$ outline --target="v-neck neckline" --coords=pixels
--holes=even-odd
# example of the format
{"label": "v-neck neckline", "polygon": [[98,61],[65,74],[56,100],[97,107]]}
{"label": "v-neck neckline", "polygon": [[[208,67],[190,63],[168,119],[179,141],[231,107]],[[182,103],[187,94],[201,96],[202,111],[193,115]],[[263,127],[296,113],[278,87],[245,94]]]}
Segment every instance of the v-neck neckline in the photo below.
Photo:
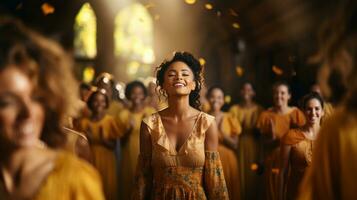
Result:
{"label": "v-neck neckline", "polygon": [[167,139],[169,144],[170,148],[171,149],[177,154],[181,152],[184,146],[185,146],[189,139],[192,135],[195,130],[197,123],[200,118],[202,114],[202,112],[201,110],[197,117],[192,128],[192,129],[188,135],[185,139],[184,143],[180,146],[178,150],[176,148],[172,143],[169,138],[165,129],[165,127],[162,120],[161,115],[158,113],[160,124],[162,127],[163,132]]}

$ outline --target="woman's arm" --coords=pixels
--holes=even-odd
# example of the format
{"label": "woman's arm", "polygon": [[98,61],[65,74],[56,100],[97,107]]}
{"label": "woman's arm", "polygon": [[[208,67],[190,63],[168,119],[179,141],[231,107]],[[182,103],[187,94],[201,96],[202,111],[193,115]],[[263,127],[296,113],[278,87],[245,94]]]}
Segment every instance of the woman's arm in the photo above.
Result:
{"label": "woman's arm", "polygon": [[138,158],[138,162],[136,171],[135,180],[135,187],[132,197],[133,195],[132,199],[137,200],[142,200],[150,198],[152,185],[152,175],[151,160],[152,146],[151,141],[151,137],[148,126],[144,123],[142,121],[140,129],[140,154]]}

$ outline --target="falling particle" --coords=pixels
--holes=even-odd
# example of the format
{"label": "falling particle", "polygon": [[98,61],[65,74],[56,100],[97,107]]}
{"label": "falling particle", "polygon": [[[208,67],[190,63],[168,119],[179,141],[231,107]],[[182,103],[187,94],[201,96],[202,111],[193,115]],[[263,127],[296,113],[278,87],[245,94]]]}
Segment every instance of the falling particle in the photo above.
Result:
{"label": "falling particle", "polygon": [[232,27],[236,29],[239,29],[240,27],[239,23],[236,22],[232,24]]}
{"label": "falling particle", "polygon": [[160,15],[158,14],[157,13],[154,17],[154,20],[158,21],[160,19]]}
{"label": "falling particle", "polygon": [[204,58],[199,58],[199,63],[200,61],[201,66],[204,66],[206,62]]}
{"label": "falling particle", "polygon": [[231,96],[227,95],[226,95],[224,99],[224,101],[226,104],[230,104],[231,102]]}
{"label": "falling particle", "polygon": [[237,17],[238,17],[238,13],[234,10],[233,9],[229,9],[231,15]]}
{"label": "falling particle", "polygon": [[236,68],[236,72],[239,77],[243,76],[244,72],[244,70],[241,66],[237,66]]}
{"label": "falling particle", "polygon": [[185,0],[186,3],[191,5],[196,3],[196,0]]}
{"label": "falling particle", "polygon": [[280,75],[282,75],[283,74],[283,70],[277,66],[275,64],[272,68],[272,70],[275,74]]}
{"label": "falling particle", "polygon": [[257,171],[258,169],[258,164],[254,163],[250,165],[252,166],[249,168],[253,171]]}
{"label": "falling particle", "polygon": [[217,11],[216,15],[218,16],[216,17],[220,17],[221,15],[221,11]]}
{"label": "falling particle", "polygon": [[89,83],[94,79],[95,71],[93,67],[92,66],[88,66],[84,69],[83,74],[83,80],[85,83]]}
{"label": "falling particle", "polygon": [[279,170],[280,172],[279,168],[272,168],[271,170],[273,174],[279,174]]}
{"label": "falling particle", "polygon": [[54,13],[55,11],[55,9],[51,4],[47,3],[43,3],[41,7],[42,11],[44,15],[48,15]]}
{"label": "falling particle", "polygon": [[205,3],[205,7],[208,11],[209,10],[213,9],[213,5],[208,3],[206,5]]}

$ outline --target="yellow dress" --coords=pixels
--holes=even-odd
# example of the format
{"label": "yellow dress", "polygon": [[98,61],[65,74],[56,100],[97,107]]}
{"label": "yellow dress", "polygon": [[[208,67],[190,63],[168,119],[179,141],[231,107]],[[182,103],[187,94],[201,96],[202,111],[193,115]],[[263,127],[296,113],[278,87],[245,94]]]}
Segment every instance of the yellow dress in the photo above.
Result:
{"label": "yellow dress", "polygon": [[112,100],[109,105],[109,106],[107,110],[107,114],[112,116],[114,117],[124,109],[124,105],[122,103],[115,100]]}
{"label": "yellow dress", "polygon": [[[236,200],[240,199],[240,179],[238,166],[238,162],[234,151],[228,148],[220,142],[218,149],[220,156],[224,173],[224,175],[230,199],[232,200]],[[232,117],[229,113],[224,113],[222,120],[219,125],[221,131],[223,135],[230,136],[238,136],[241,132],[241,128],[240,124],[237,119]]]}
{"label": "yellow dress", "polygon": [[[143,118],[150,115],[157,111],[150,107],[146,107],[142,112],[138,113],[134,113],[127,109],[122,110],[117,116],[117,121],[119,129],[119,132],[121,136],[121,157],[119,171],[119,181],[120,185],[119,190],[119,199],[125,200],[130,199],[131,194],[133,190],[134,179],[135,175],[135,170],[137,163],[137,158],[139,154],[139,147],[140,125]],[[134,126],[132,130],[128,135],[123,135],[127,131],[130,124],[130,120],[134,120]]]}
{"label": "yellow dress", "polygon": [[257,121],[260,114],[264,109],[260,106],[256,104],[253,106],[248,108],[242,107],[239,105],[234,105],[230,108],[229,112],[237,119],[238,119],[242,127],[242,134],[239,136],[238,153],[240,181],[241,191],[241,199],[260,199],[260,193],[256,191],[262,187],[262,182],[261,177],[255,171],[251,170],[252,165],[257,163],[259,159],[260,146],[260,142],[255,130]]}
{"label": "yellow dress", "polygon": [[133,199],[169,199],[192,200],[197,200],[214,199],[225,200],[229,199],[224,177],[223,171],[218,152],[206,151],[204,146],[205,142],[205,133],[215,118],[202,112],[201,112],[196,121],[193,130],[186,141],[178,151],[170,145],[170,141],[164,129],[164,126],[158,113],[156,113],[142,120],[148,127],[151,135],[152,149],[151,154],[139,155],[139,163],[137,169],[135,189],[133,195]]}
{"label": "yellow dress", "polygon": [[[94,165],[100,173],[104,188],[104,192],[107,200],[113,199],[117,199],[117,183],[116,162],[115,157],[114,150],[108,148],[103,145],[97,144],[92,144],[91,148],[93,155],[94,161]],[[106,115],[104,118],[97,122],[94,122],[87,118],[82,119],[80,123],[80,131],[85,132],[89,131],[92,133],[94,140],[104,139],[107,140],[113,140],[119,137],[119,131],[116,123],[113,117]]]}
{"label": "yellow dress", "polygon": [[[59,151],[56,159],[55,164],[53,169],[44,180],[42,184],[32,199],[35,200],[75,200],[104,200],[101,182],[98,172],[89,164],[76,158],[73,154],[63,151]],[[4,187],[2,182],[0,180],[0,199],[7,199],[5,193]]]}
{"label": "yellow dress", "polygon": [[264,163],[265,195],[265,199],[278,199],[279,193],[279,173],[280,151],[280,139],[292,128],[303,126],[305,123],[305,118],[303,113],[299,109],[294,107],[289,113],[285,114],[278,114],[274,112],[272,108],[262,112],[258,119],[257,126],[262,134],[271,134],[270,121],[272,120],[274,123],[274,127],[276,135],[276,141],[272,143],[265,145],[264,152]]}
{"label": "yellow dress", "polygon": [[335,113],[323,124],[314,149],[313,160],[311,166],[306,175],[300,188],[300,195],[299,199],[304,200],[310,200],[317,199],[330,200],[337,199],[352,200],[356,199],[357,193],[356,185],[357,175],[356,171],[357,167],[357,115],[355,111],[339,108],[341,109],[336,109]]}
{"label": "yellow dress", "polygon": [[291,129],[282,139],[282,144],[291,146],[289,157],[288,175],[287,180],[284,186],[284,199],[295,200],[298,195],[298,190],[303,178],[305,173],[310,165],[312,161],[312,153],[315,146],[313,140],[307,139],[301,129]]}

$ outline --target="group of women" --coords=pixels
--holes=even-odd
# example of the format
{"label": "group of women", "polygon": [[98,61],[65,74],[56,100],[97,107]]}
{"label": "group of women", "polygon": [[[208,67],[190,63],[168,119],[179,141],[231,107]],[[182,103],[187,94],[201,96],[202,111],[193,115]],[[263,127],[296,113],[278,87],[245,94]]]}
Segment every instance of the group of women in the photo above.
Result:
{"label": "group of women", "polygon": [[[204,112],[200,110],[200,91],[203,85],[202,67],[197,59],[188,52],[177,52],[170,60],[166,60],[158,67],[156,75],[159,92],[166,101],[166,107],[158,111],[145,101],[147,94],[146,88],[141,82],[135,81],[128,84],[125,93],[128,102],[113,101],[111,76],[100,77],[88,95],[84,95],[85,105],[78,102],[76,82],[71,72],[71,60],[57,44],[28,29],[13,19],[0,18],[0,178],[0,199],[203,199],[353,199],[356,193],[354,185],[357,153],[356,134],[356,113],[357,91],[355,58],[356,30],[350,25],[356,18],[355,5],[352,1],[339,9],[338,16],[329,26],[340,27],[333,35],[325,34],[324,39],[329,42],[323,44],[318,58],[323,62],[322,75],[337,73],[340,88],[345,87],[343,102],[331,117],[325,118],[325,103],[317,92],[308,93],[301,101],[300,109],[288,105],[292,93],[285,82],[277,82],[273,87],[273,106],[265,110],[254,101],[254,89],[250,83],[243,84],[241,91],[242,100],[240,104],[232,106],[228,112],[223,112],[224,92],[220,86],[212,86],[205,95],[209,104]],[[320,81],[323,91],[339,92],[326,89],[327,83],[335,84],[322,76]],[[63,149],[69,145],[72,153]],[[76,118],[68,124],[68,117]]]}

